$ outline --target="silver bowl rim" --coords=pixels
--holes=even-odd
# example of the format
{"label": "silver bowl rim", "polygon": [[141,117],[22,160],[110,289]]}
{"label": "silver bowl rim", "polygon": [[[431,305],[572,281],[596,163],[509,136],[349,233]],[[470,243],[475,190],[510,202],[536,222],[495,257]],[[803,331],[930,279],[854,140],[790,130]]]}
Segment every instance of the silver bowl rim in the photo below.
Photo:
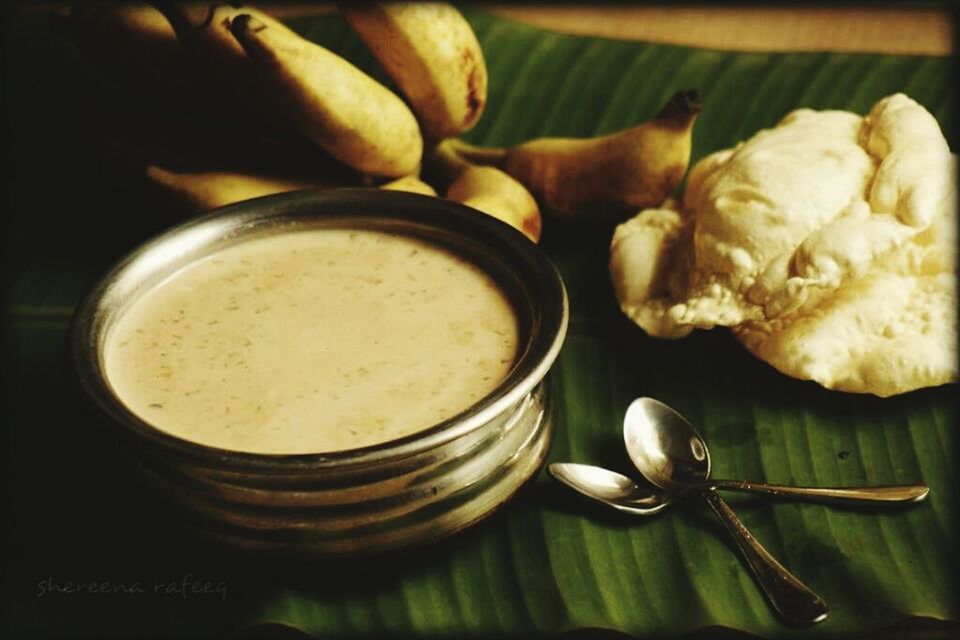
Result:
{"label": "silver bowl rim", "polygon": [[[251,199],[220,208],[167,229],[138,245],[121,259],[90,288],[74,312],[69,331],[69,343],[75,374],[85,396],[101,411],[118,434],[150,450],[155,449],[211,467],[251,471],[289,471],[347,469],[381,464],[389,460],[401,460],[427,452],[476,430],[514,406],[544,378],[561,350],[569,321],[569,301],[560,273],[539,247],[514,228],[486,214],[457,203],[432,196],[368,188],[345,188],[296,191]],[[515,274],[532,304],[528,341],[510,374],[488,395],[463,412],[424,430],[396,440],[355,449],[324,453],[266,454],[222,449],[187,440],[157,429],[132,412],[113,391],[100,363],[100,335],[95,319],[113,285],[125,274],[185,235],[229,228],[243,236],[243,231],[263,224],[306,219],[346,219],[359,221],[395,221],[402,225],[451,234],[488,251],[521,272]]]}

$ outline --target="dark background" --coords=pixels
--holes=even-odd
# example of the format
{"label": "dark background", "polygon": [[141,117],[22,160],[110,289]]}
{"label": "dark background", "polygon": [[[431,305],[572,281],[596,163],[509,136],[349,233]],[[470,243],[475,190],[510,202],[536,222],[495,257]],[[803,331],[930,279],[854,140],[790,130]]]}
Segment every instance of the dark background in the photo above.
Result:
{"label": "dark background", "polygon": [[[125,110],[127,98],[116,95],[50,26],[43,11],[2,11],[4,194],[2,226],[2,345],[4,466],[4,593],[0,633],[5,637],[126,637],[175,636],[282,637],[278,628],[244,631],[243,621],[275,579],[311,580],[296,568],[253,564],[176,536],[142,504],[113,457],[112,442],[75,387],[67,361],[66,329],[72,307],[87,286],[129,249],[182,217],[182,210],[104,152],[100,133],[91,123],[98,115]],[[945,637],[958,631],[957,625],[920,620],[892,629],[886,637]],[[227,595],[178,592],[184,580],[225,584]],[[379,567],[346,568],[333,564],[323,569],[339,580],[356,580]],[[70,594],[70,584],[92,582],[118,593]],[[710,628],[695,635],[700,638],[745,638],[745,634]],[[139,582],[147,593],[122,593]],[[589,630],[581,637],[602,637]]]}

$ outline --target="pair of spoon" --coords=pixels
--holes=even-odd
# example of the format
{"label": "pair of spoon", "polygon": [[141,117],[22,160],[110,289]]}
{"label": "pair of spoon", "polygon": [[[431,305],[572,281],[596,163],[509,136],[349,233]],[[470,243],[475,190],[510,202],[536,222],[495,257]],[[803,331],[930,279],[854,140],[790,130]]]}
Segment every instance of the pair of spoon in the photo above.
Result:
{"label": "pair of spoon", "polygon": [[647,481],[665,491],[657,492],[643,489],[626,476],[600,467],[571,463],[554,463],[547,468],[553,477],[582,494],[620,511],[638,515],[654,515],[676,501],[693,494],[701,495],[730,533],[772,607],[787,624],[802,626],[822,621],[829,613],[826,602],[785,568],[757,541],[716,490],[726,489],[813,501],[823,501],[840,504],[902,504],[922,501],[930,490],[924,485],[858,487],[796,487],[739,481],[710,479],[710,456],[705,442],[686,419],[667,405],[650,398],[639,398],[631,403],[624,418],[624,439],[629,457]]}

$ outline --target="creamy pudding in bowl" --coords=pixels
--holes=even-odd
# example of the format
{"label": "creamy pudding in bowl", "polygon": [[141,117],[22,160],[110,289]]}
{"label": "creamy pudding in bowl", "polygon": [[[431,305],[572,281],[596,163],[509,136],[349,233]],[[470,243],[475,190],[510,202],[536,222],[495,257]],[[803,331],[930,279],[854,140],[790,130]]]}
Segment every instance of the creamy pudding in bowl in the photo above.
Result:
{"label": "creamy pudding in bowl", "polygon": [[441,537],[475,522],[503,503],[537,472],[547,455],[553,428],[548,372],[562,345],[569,313],[559,274],[538,247],[507,225],[466,207],[431,197],[377,190],[349,189],[285,194],[238,203],[165,232],[132,252],[94,287],[76,311],[70,334],[79,383],[113,429],[124,461],[158,505],[171,511],[165,521],[234,547],[304,556],[354,555],[387,550]]}
{"label": "creamy pudding in bowl", "polygon": [[513,306],[494,278],[476,265],[441,246],[416,237],[367,230],[329,229],[282,233],[227,248],[186,267],[135,302],[112,330],[105,352],[107,378],[119,396],[139,417],[167,433],[208,446],[258,453],[315,453],[360,448],[407,436],[456,415],[493,390],[515,364],[519,333]]}

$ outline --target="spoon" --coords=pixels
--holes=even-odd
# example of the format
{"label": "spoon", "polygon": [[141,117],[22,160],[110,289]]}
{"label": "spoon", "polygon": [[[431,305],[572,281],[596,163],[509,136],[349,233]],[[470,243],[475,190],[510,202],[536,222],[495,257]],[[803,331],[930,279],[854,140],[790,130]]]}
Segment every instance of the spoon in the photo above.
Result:
{"label": "spoon", "polygon": [[[624,438],[628,454],[636,467],[647,480],[658,487],[672,491],[684,489],[689,481],[706,482],[710,469],[710,458],[706,445],[693,428],[682,416],[666,405],[650,398],[639,398],[630,405],[624,418]],[[772,607],[788,624],[799,626],[814,624],[826,619],[829,608],[826,602],[779,563],[749,531],[715,489],[710,487],[701,490],[700,494],[727,529]]]}
{"label": "spoon", "polygon": [[680,414],[668,406],[650,398],[641,398],[634,401],[627,410],[624,425],[624,436],[629,456],[644,476],[657,486],[672,491],[688,488],[733,490],[810,501],[840,504],[903,504],[921,502],[929,493],[929,488],[923,484],[856,487],[801,487],[733,480],[707,479],[710,471],[710,461],[705,442],[692,425]]}
{"label": "spoon", "polygon": [[695,492],[699,488],[685,489],[675,492],[650,491],[642,488],[628,477],[602,467],[576,463],[552,463],[547,467],[551,476],[580,493],[620,511],[636,515],[648,516],[658,513],[683,495]]}
{"label": "spoon", "polygon": [[[914,502],[923,498],[907,497],[895,500],[890,498],[890,493],[880,490],[897,489],[901,487],[832,488],[827,489],[760,484],[737,481],[710,480],[699,482],[691,482],[678,491],[652,491],[643,488],[628,477],[599,466],[575,463],[553,463],[548,466],[548,471],[552,477],[580,493],[620,511],[636,515],[647,516],[657,514],[671,504],[690,495],[709,488],[742,490],[785,497],[841,503],[879,502],[884,503]],[[819,492],[841,492],[837,495],[826,496]],[[903,487],[922,489],[924,497],[927,491],[926,487]]]}

